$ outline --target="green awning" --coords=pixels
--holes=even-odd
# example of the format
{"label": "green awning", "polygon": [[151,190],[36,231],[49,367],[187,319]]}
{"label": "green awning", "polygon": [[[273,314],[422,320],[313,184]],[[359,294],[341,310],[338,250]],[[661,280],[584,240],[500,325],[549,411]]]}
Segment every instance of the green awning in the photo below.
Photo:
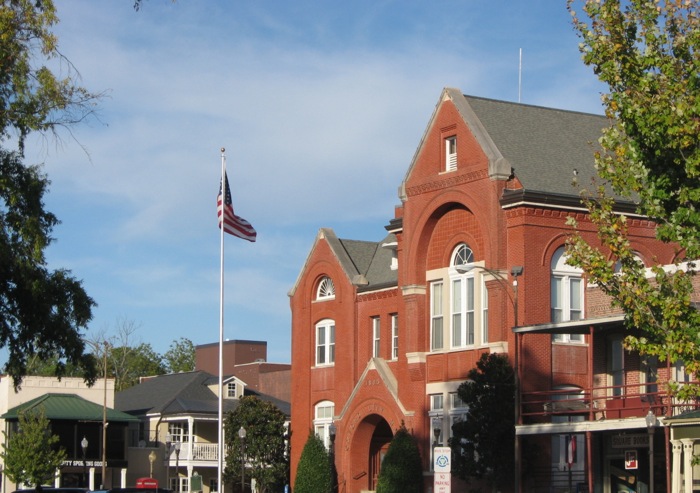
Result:
{"label": "green awning", "polygon": [[[0,417],[7,420],[17,420],[20,413],[28,410],[41,409],[49,420],[97,421],[103,421],[103,406],[89,401],[75,394],[45,394],[13,408]],[[136,422],[138,418],[115,409],[107,408],[107,422]]]}

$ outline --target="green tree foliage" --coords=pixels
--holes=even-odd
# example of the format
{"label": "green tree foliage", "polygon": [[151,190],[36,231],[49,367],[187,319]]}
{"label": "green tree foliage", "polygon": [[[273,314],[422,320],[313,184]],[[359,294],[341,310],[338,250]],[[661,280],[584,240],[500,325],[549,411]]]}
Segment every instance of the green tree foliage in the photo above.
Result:
{"label": "green tree foliage", "polygon": [[[595,154],[597,172],[602,180],[583,196],[602,246],[591,246],[579,234],[584,225],[570,219],[570,224],[579,229],[570,242],[571,263],[584,269],[588,276],[623,309],[628,326],[642,329],[642,336],[628,335],[625,342],[629,348],[673,362],[682,358],[689,373],[700,372],[700,313],[691,306],[692,281],[696,266],[690,262],[685,269],[664,270],[661,266],[652,266],[652,276],[648,277],[636,257],[629,235],[627,217],[616,209],[612,196],[629,199],[636,204],[636,212],[655,222],[657,239],[678,245],[678,260],[697,260],[700,256],[700,68],[700,5],[697,1],[601,0],[569,0],[568,5],[576,29],[582,39],[580,46],[584,63],[590,66],[609,90],[602,99],[610,125],[599,140],[603,150]],[[573,9],[579,5],[585,14],[585,20]],[[697,390],[688,387],[684,391],[691,394]]]}
{"label": "green tree foliage", "polygon": [[[43,197],[49,182],[37,167],[23,165],[21,158],[26,136],[33,131],[48,133],[76,124],[92,114],[99,95],[92,94],[77,84],[77,72],[59,53],[57,38],[50,30],[58,21],[52,0],[3,0],[0,4],[0,280],[0,348],[8,348],[8,360],[3,370],[12,377],[16,387],[26,373],[27,357],[37,356],[40,360],[56,357],[55,373],[62,376],[68,363],[82,369],[88,383],[94,379],[95,372],[93,359],[83,357],[84,346],[79,334],[91,318],[94,301],[87,296],[80,283],[65,270],[48,270],[43,253],[52,240],[51,233],[58,220],[54,215],[44,210]],[[50,62],[68,71],[64,74],[57,74],[45,66]],[[11,138],[16,140],[20,153],[11,152],[7,144]]]}
{"label": "green tree foliage", "polygon": [[376,493],[421,493],[423,489],[423,482],[422,463],[419,449],[415,439],[408,431],[403,423],[394,436],[382,463],[376,489]]}
{"label": "green tree foliage", "polygon": [[[0,142],[13,135],[17,137],[21,151],[26,136],[32,131],[55,132],[58,128],[74,125],[93,113],[98,96],[91,93],[77,83],[78,74],[58,50],[58,40],[51,30],[58,20],[53,0],[3,0],[0,6],[0,102]],[[46,63],[57,59],[61,60],[61,66],[68,69],[68,74],[58,74],[47,68]]]}
{"label": "green tree foliage", "polygon": [[475,367],[468,372],[468,380],[459,385],[458,394],[468,408],[466,419],[453,425],[453,437],[448,441],[453,453],[452,472],[465,480],[472,478],[485,478],[498,488],[508,490],[514,482],[514,470],[515,418],[514,413],[515,375],[506,355],[494,353],[483,353]]}
{"label": "green tree foliage", "polygon": [[332,493],[332,480],[330,459],[329,454],[320,438],[311,431],[301,454],[297,469],[295,481],[293,489],[294,493]]}
{"label": "green tree foliage", "polygon": [[154,351],[151,345],[147,343],[142,343],[135,346],[127,346],[109,347],[107,357],[108,375],[115,377],[115,390],[120,391],[138,384],[141,377],[159,375],[166,373],[161,355]]}
{"label": "green tree foliage", "polygon": [[19,429],[8,436],[4,431],[5,441],[3,445],[3,451],[0,455],[4,463],[3,473],[15,483],[25,483],[35,485],[38,491],[40,486],[52,480],[55,472],[62,464],[66,457],[65,450],[55,448],[60,438],[50,433],[50,422],[41,411],[35,410],[19,414]]}
{"label": "green tree foliage", "polygon": [[180,339],[173,341],[166,352],[163,357],[167,372],[172,373],[186,372],[193,371],[195,367],[195,347],[191,340],[181,337]]}
{"label": "green tree foliage", "polygon": [[[257,489],[261,493],[280,491],[286,482],[288,460],[285,449],[285,415],[273,404],[253,396],[240,397],[239,404],[235,410],[227,414],[224,425],[226,446],[229,447],[224,472],[224,480],[233,484],[234,488],[240,488],[241,478],[241,465],[245,462],[245,483],[250,483],[251,478],[255,480]],[[246,430],[246,436],[242,443],[239,433],[241,426]]]}
{"label": "green tree foliage", "polygon": [[4,371],[13,377],[16,387],[26,373],[28,358],[33,357],[44,361],[55,357],[55,373],[60,376],[65,373],[67,362],[82,370],[88,381],[93,381],[96,372],[93,359],[83,356],[85,346],[80,334],[92,317],[93,300],[86,294],[79,281],[72,277],[69,271],[48,269],[43,251],[51,242],[51,231],[58,221],[55,216],[43,209],[43,196],[49,183],[36,167],[23,166],[18,154],[0,150],[0,347],[8,347],[8,357]]}

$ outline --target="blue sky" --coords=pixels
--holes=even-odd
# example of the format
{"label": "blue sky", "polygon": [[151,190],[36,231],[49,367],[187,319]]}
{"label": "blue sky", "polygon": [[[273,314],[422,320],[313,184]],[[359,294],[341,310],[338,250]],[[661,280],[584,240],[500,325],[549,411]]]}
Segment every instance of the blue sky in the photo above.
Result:
{"label": "blue sky", "polygon": [[98,304],[88,333],[115,333],[120,321],[130,321],[139,329],[133,338],[165,353],[172,341],[184,336],[199,345],[218,341],[219,289],[219,236],[216,213],[221,147],[225,147],[235,211],[258,229],[257,243],[226,237],[225,338],[267,340],[269,361],[290,362],[290,291],[320,227],[332,227],[340,238],[379,241],[393,213],[398,189],[443,87],[456,87],[469,95],[518,101],[519,53],[522,48],[522,103],[600,113],[600,85],[581,59],[564,0],[355,0],[351,1],[271,0],[146,0],[137,13],[131,0],[57,1],[59,48],[79,70],[85,87],[110,94],[100,105],[99,120],[92,120],[63,135],[60,145],[48,138],[30,138],[26,154],[27,163],[42,163],[52,183],[45,206],[62,220],[46,255],[52,268],[68,267]]}

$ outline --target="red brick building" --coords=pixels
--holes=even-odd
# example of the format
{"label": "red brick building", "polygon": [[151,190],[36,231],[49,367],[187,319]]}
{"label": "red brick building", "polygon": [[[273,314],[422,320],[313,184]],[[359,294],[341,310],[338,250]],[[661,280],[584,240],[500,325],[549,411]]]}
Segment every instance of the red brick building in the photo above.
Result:
{"label": "red brick building", "polygon": [[[622,316],[611,312],[608,300],[577,271],[565,263],[566,218],[575,213],[585,229],[587,223],[574,182],[586,187],[594,175],[593,147],[607,121],[599,116],[465,96],[456,89],[444,89],[399,190],[400,203],[387,227],[387,237],[377,242],[338,239],[331,229],[321,229],[290,295],[292,312],[292,479],[310,429],[330,444],[332,428],[339,492],[374,491],[382,458],[396,429],[403,423],[420,441],[426,490],[433,485],[431,445],[447,445],[453,423],[467,414],[455,391],[483,352],[507,353],[518,371],[521,392],[517,408],[516,489],[526,491],[617,491],[617,484],[649,484],[649,458],[641,459],[648,472],[624,476],[624,452],[612,436],[638,437],[647,433],[644,417],[651,409],[656,418],[673,412],[659,393],[658,380],[679,377],[672,368],[628,354],[622,347]],[[654,241],[652,224],[638,218],[631,221],[631,241],[642,262],[670,264],[675,260],[673,247]],[[665,485],[668,441],[660,419],[654,421],[652,431],[657,443],[654,483]],[[453,491],[467,491],[453,480]],[[595,231],[590,227],[589,240],[595,241]]]}

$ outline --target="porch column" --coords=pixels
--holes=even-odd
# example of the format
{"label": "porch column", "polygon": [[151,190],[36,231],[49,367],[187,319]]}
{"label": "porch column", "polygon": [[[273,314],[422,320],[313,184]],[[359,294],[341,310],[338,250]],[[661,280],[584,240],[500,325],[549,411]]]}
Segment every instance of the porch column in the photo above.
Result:
{"label": "porch column", "polygon": [[[120,487],[125,488],[123,487],[127,487],[127,469],[125,468],[121,468],[120,473]],[[166,489],[169,486],[165,485]]]}
{"label": "porch column", "polygon": [[694,439],[681,439],[683,447],[683,461],[684,465],[683,469],[684,485],[684,493],[693,493],[693,469],[692,464]]}
{"label": "porch column", "polygon": [[[89,489],[91,490],[95,490],[95,467],[90,467],[89,470]],[[103,478],[103,483],[105,482],[105,478]]]}
{"label": "porch column", "polygon": [[60,481],[61,477],[60,472],[60,468],[56,468],[54,475],[54,487],[59,488],[57,487],[61,487]]}
{"label": "porch column", "polygon": [[672,440],[672,476],[671,493],[681,493],[682,489],[681,476],[682,444],[680,440]]}

